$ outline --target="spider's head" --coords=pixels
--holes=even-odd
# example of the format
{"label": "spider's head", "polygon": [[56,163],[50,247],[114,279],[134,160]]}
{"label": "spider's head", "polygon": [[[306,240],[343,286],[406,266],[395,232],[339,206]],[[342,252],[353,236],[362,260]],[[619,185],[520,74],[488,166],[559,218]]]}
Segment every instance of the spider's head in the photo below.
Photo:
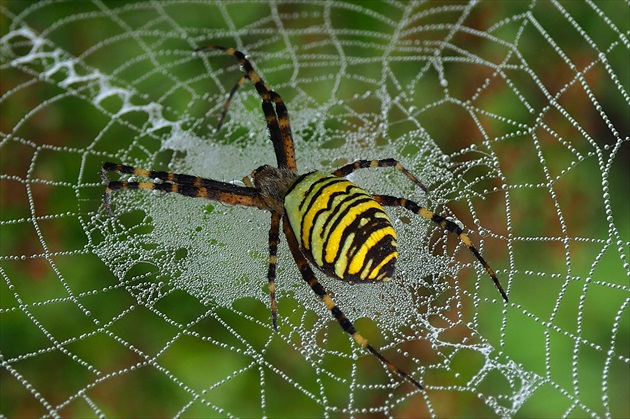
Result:
{"label": "spider's head", "polygon": [[284,198],[288,189],[296,180],[297,176],[294,172],[287,168],[278,168],[268,165],[264,165],[252,171],[251,178],[253,179],[254,187],[258,190],[269,207],[280,214],[284,213]]}

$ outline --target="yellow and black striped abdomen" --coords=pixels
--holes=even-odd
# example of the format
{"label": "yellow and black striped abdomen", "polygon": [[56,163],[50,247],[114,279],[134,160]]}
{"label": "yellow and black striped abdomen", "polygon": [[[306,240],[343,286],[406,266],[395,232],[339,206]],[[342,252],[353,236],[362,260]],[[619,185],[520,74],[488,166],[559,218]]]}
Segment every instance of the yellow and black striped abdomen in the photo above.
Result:
{"label": "yellow and black striped abdomen", "polygon": [[397,259],[396,236],[389,218],[381,206],[366,191],[344,178],[313,171],[298,178],[286,194],[284,204],[285,213],[305,255],[324,272],[348,282],[367,282],[392,279]]}

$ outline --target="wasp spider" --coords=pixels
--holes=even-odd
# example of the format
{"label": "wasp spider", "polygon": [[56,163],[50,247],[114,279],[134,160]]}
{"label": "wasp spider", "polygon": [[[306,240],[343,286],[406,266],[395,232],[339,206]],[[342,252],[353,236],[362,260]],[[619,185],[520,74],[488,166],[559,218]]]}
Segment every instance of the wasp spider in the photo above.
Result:
{"label": "wasp spider", "polygon": [[[385,281],[393,278],[397,259],[396,234],[382,206],[399,206],[434,222],[449,232],[454,233],[475,256],[489,274],[505,301],[507,297],[493,271],[458,225],[442,216],[432,212],[407,199],[384,195],[373,195],[344,178],[357,169],[372,167],[391,167],[400,171],[425,192],[425,186],[395,159],[359,160],[342,167],[330,174],[315,171],[300,175],[297,171],[294,146],[287,109],[279,94],[269,88],[257,73],[243,53],[232,48],[205,46],[195,51],[217,49],[236,57],[245,73],[234,86],[223,108],[219,123],[220,127],[234,92],[249,78],[262,99],[262,107],[277,160],[277,167],[265,165],[254,170],[243,186],[188,175],[146,170],[122,164],[105,163],[102,168],[102,176],[107,185],[104,195],[104,206],[111,216],[110,195],[118,189],[154,190],[213,200],[227,204],[254,207],[270,212],[268,281],[273,328],[277,329],[275,290],[277,250],[281,225],[292,255],[304,280],[323,302],[343,329],[391,370],[421,389],[420,383],[389,361],[363,338],[318,281],[308,261],[328,275],[350,283]],[[107,179],[108,172],[134,175],[148,179],[158,179],[158,182],[136,182]]]}

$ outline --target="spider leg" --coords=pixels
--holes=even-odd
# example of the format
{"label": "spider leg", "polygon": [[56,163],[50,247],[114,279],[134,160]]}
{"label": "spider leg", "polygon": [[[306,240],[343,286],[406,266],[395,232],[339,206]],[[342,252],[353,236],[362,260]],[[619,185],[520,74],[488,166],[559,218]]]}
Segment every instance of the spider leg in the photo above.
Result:
{"label": "spider leg", "polygon": [[380,360],[386,366],[391,370],[414,385],[419,389],[423,389],[422,385],[405,372],[401,370],[384,357],[381,353],[371,346],[363,336],[357,332],[353,324],[344,314],[334,302],[326,290],[318,281],[304,256],[301,251],[296,237],[290,225],[289,220],[285,217],[283,220],[283,228],[291,253],[303,278],[311,288],[315,292],[337,320],[344,331],[351,335],[355,341],[365,348]]}
{"label": "spider leg", "polygon": [[336,170],[332,174],[339,177],[344,177],[358,169],[374,167],[393,167],[403,173],[426,193],[429,192],[422,182],[418,179],[395,159],[389,158],[391,159],[367,160],[358,160],[352,163],[346,165]]}
{"label": "spider leg", "polygon": [[[256,207],[262,209],[270,209],[256,189],[236,185],[204,178],[160,171],[152,171],[109,162],[102,165],[101,176],[107,184],[104,195],[104,204],[108,213],[113,217],[113,212],[110,206],[110,197],[113,192],[123,189],[155,190],[170,193],[177,193],[185,196],[204,198],[231,205],[238,205]],[[158,179],[163,182],[141,182],[115,181],[109,180],[106,175],[110,172],[129,174],[151,179]]]}
{"label": "spider leg", "polygon": [[228,110],[230,104],[236,92],[240,87],[247,79],[247,75],[243,75],[235,84],[231,90],[226,101],[223,106],[217,126],[216,131],[219,132],[222,126]]}
{"label": "spider leg", "polygon": [[[250,62],[243,53],[233,48],[228,48],[220,46],[209,45],[195,49],[196,52],[214,49],[221,50],[235,57],[240,63],[245,73],[245,77],[252,81],[258,93],[262,99],[262,108],[266,118],[271,140],[273,144],[277,160],[278,167],[286,167],[297,173],[294,145],[287,108],[279,94],[269,88],[255,70]],[[240,86],[240,79],[235,87]],[[272,101],[275,106],[275,112],[273,108]]]}
{"label": "spider leg", "polygon": [[506,302],[508,302],[508,298],[497,277],[494,272],[472,243],[470,239],[457,224],[440,215],[426,209],[411,200],[385,195],[374,195],[373,198],[382,205],[395,207],[396,206],[403,207],[410,211],[434,222],[447,231],[456,234],[462,243],[472,252],[488,273],[492,279],[496,287]]}
{"label": "spider leg", "polygon": [[277,212],[272,212],[271,221],[271,226],[269,232],[269,253],[268,282],[271,303],[272,321],[274,330],[277,330],[277,313],[276,298],[275,285],[277,261],[277,249],[279,241],[279,233],[281,214]]}

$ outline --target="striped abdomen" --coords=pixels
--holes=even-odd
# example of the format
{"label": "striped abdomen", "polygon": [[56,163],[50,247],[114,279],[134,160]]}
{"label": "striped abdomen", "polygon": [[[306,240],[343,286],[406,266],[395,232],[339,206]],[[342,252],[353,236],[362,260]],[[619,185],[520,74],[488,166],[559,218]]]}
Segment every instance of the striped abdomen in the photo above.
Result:
{"label": "striped abdomen", "polygon": [[388,280],[393,277],[397,258],[396,235],[389,218],[381,206],[364,190],[346,179],[318,172],[312,172],[298,178],[286,194],[284,204],[285,213],[305,255],[315,264],[326,273],[349,282]]}

